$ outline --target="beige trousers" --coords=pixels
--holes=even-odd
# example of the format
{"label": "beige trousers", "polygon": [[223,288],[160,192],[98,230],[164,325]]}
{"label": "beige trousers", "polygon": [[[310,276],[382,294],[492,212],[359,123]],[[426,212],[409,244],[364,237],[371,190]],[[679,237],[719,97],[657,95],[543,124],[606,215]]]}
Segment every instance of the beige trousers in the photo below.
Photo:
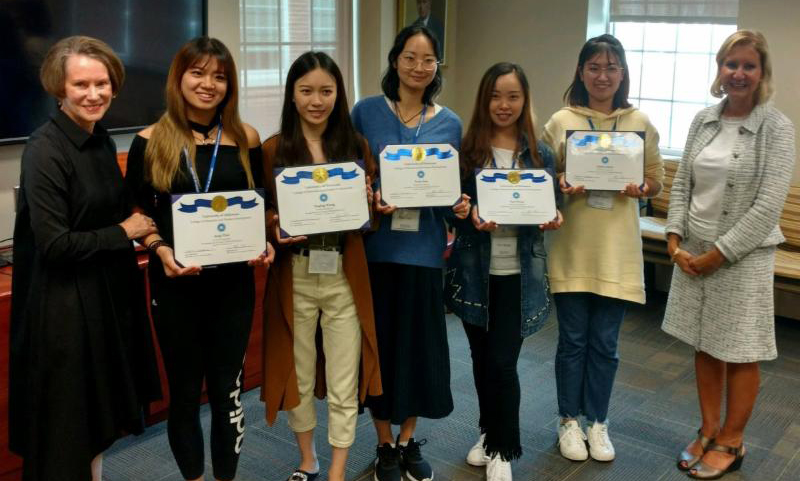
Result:
{"label": "beige trousers", "polygon": [[323,347],[326,362],[325,369],[328,409],[328,440],[333,447],[347,448],[354,442],[358,408],[357,394],[361,343],[361,330],[350,286],[342,270],[342,256],[338,255],[338,274],[308,274],[309,257],[293,255],[293,270],[294,358],[299,390],[300,404],[288,412],[289,427],[295,432],[306,432],[316,427],[317,421],[313,392],[316,378],[316,350],[315,337],[318,321],[322,329]]}

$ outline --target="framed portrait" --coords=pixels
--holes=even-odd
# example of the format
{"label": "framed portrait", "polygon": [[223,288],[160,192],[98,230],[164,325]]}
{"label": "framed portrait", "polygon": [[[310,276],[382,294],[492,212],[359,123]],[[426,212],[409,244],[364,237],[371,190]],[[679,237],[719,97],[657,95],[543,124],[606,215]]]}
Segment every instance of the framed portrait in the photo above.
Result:
{"label": "framed portrait", "polygon": [[429,28],[439,41],[442,64],[445,64],[445,47],[447,39],[447,4],[448,0],[398,0],[397,7],[398,31],[407,26],[415,24],[422,24]]}

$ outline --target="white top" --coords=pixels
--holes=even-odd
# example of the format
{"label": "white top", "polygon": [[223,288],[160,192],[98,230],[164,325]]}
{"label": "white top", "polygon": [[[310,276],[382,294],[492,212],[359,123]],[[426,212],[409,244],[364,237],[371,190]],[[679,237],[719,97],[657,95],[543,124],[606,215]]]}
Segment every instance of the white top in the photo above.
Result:
{"label": "white top", "polygon": [[722,208],[722,203],[732,152],[738,137],[739,128],[743,123],[745,119],[731,119],[721,118],[721,129],[711,142],[697,155],[693,163],[693,172],[694,184],[688,216],[689,232],[701,239],[710,242],[717,241],[717,226]]}
{"label": "white top", "polygon": [[[520,265],[517,238],[517,226],[498,226],[497,230],[491,232],[491,239],[492,245],[490,263],[490,275],[512,275],[520,273]],[[507,149],[492,147],[492,151],[495,163],[492,163],[492,159],[488,159],[484,166],[508,169],[515,168],[517,163],[513,160],[514,151]]]}

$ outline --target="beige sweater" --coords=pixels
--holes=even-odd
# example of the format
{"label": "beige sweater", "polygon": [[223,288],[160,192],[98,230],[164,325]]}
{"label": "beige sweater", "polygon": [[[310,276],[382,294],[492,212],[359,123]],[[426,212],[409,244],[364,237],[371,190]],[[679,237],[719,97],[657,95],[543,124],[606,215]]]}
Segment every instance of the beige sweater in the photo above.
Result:
{"label": "beige sweater", "polygon": [[[587,194],[565,195],[563,208],[564,224],[554,233],[548,259],[548,269],[552,293],[590,292],[604,296],[641,303],[645,302],[642,250],[639,223],[638,200],[619,194],[614,196],[612,210],[595,209],[587,205]],[[565,168],[565,134],[567,130],[591,130],[587,117],[591,118],[596,130],[611,130],[616,118],[618,131],[645,131],[645,177],[658,187],[648,195],[656,195],[660,190],[664,173],[662,160],[658,147],[659,135],[645,114],[634,108],[618,109],[608,115],[583,107],[564,107],[553,115],[544,127],[543,140],[551,146],[555,154],[557,172],[562,173]]]}

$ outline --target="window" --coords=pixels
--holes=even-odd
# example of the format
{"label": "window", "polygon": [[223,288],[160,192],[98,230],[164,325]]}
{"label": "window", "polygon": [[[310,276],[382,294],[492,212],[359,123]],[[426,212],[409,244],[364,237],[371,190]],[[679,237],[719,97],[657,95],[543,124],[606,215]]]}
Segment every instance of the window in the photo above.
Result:
{"label": "window", "polygon": [[704,107],[717,103],[719,99],[711,96],[709,90],[717,71],[715,55],[723,40],[737,29],[738,0],[611,0],[609,32],[620,40],[625,48],[631,81],[629,100],[647,114],[660,134],[660,146],[663,154],[681,155],[691,123],[696,113]]}
{"label": "window", "polygon": [[351,61],[352,51],[351,30],[352,16],[350,3],[333,0],[240,0],[239,8],[240,16],[240,106],[243,117],[253,124],[264,139],[279,130],[286,75],[293,61],[303,53],[309,50],[323,51],[332,57],[341,70],[348,90],[352,92],[352,70]]}

